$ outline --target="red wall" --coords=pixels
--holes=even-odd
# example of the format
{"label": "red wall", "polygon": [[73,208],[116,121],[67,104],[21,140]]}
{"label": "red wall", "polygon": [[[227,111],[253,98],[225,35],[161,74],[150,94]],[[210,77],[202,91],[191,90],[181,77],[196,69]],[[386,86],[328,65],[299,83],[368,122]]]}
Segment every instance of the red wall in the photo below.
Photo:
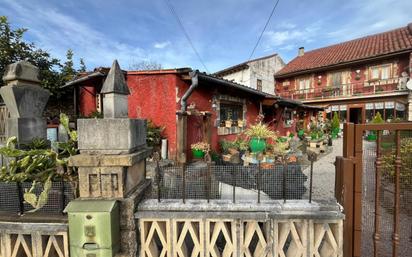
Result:
{"label": "red wall", "polygon": [[[136,118],[151,119],[156,125],[165,126],[164,135],[168,140],[169,158],[174,158],[176,153],[176,111],[180,109],[180,100],[183,95],[190,86],[190,81],[186,82],[181,79],[178,74],[173,73],[155,74],[138,74],[128,73],[126,80],[131,93],[129,97],[129,117]],[[214,125],[216,118],[216,112],[211,109],[211,100],[215,89],[200,85],[192,94],[187,101],[188,105],[195,103],[199,111],[212,111],[212,127],[211,131],[212,137],[212,149],[216,151],[219,149],[219,140],[224,139],[234,140],[238,135],[237,134],[221,136],[217,136],[217,129]],[[187,156],[191,159],[191,154],[190,145],[194,143],[202,140],[201,119],[194,117],[188,117],[187,142]],[[84,92],[80,96],[80,110],[83,115],[87,115],[96,110],[95,99],[91,94]],[[254,123],[259,113],[259,102],[255,100],[247,100],[247,124]],[[92,87],[88,88],[90,92],[95,89]]]}
{"label": "red wall", "polygon": [[176,83],[181,83],[176,74],[165,74],[147,75],[143,74],[135,75],[131,74],[127,76],[127,83],[131,93],[129,97],[129,117],[134,118],[151,119],[156,125],[165,126],[164,134],[168,140],[169,158],[174,158],[176,151]]}
{"label": "red wall", "polygon": [[[214,89],[204,86],[199,86],[192,94],[188,99],[187,104],[189,105],[195,103],[197,110],[204,111],[210,111],[212,114],[211,120],[212,118],[211,142],[212,140],[211,148],[215,151],[219,151],[219,141],[223,139],[232,140],[236,139],[239,134],[223,135],[218,136],[217,131],[217,127],[214,126],[217,118],[216,112],[212,110],[212,100]],[[190,145],[197,142],[202,140],[201,121],[202,121],[200,117],[188,117],[187,140],[187,156],[191,157]],[[247,111],[246,115],[247,119],[247,125],[254,123],[259,113],[259,103],[254,100],[247,100]],[[179,99],[183,96],[184,92],[189,88],[189,85],[180,83],[178,89],[178,95]],[[178,106],[180,109],[180,103]]]}
{"label": "red wall", "polygon": [[79,110],[81,115],[84,116],[89,116],[91,113],[96,111],[96,89],[91,84],[90,86],[86,85],[84,87],[80,87],[79,94]]}

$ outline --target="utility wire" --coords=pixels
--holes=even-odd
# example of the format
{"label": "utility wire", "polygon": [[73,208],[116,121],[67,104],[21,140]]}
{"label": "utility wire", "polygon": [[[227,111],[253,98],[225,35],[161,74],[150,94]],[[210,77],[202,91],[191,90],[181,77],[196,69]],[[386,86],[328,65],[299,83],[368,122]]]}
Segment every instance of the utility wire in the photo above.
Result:
{"label": "utility wire", "polygon": [[209,71],[206,66],[197,50],[194,45],[188,33],[183,25],[183,24],[179,16],[173,6],[170,0],[164,0],[169,8],[170,11],[177,21],[179,26],[183,32],[191,47],[195,53],[201,63],[205,69],[208,74],[209,72]]}
{"label": "utility wire", "polygon": [[248,61],[250,61],[255,52],[256,48],[257,48],[264,33],[273,15],[280,0],[277,0],[270,14],[269,18],[268,18],[264,27],[254,47],[251,54],[250,55]]}

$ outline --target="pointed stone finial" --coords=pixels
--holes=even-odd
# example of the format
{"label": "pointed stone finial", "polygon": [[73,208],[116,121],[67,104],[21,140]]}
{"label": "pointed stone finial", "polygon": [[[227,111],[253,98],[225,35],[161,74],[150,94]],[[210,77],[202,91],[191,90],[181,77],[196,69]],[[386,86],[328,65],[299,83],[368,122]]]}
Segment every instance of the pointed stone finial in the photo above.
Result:
{"label": "pointed stone finial", "polygon": [[130,93],[129,89],[124,78],[124,75],[116,59],[114,61],[108,74],[103,85],[100,93],[103,94],[113,93],[120,94],[129,95]]}
{"label": "pointed stone finial", "polygon": [[128,96],[130,93],[129,89],[124,78],[124,75],[116,59],[114,61],[110,70],[103,85],[100,93],[104,95],[103,98],[103,110],[104,118],[128,118]]}

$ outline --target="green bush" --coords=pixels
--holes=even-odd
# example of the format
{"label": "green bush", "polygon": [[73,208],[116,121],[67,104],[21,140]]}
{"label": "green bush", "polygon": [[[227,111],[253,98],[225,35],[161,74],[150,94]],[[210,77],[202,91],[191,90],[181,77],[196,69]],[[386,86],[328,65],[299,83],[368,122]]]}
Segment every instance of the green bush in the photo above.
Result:
{"label": "green bush", "polygon": [[380,113],[381,112],[377,112],[375,116],[372,121],[373,124],[379,124],[384,123],[384,121]]}
{"label": "green bush", "polygon": [[334,112],[333,118],[331,123],[331,127],[332,131],[335,131],[339,130],[340,126],[340,124],[339,117],[337,112]]}
{"label": "green bush", "polygon": [[[411,186],[412,184],[412,138],[402,138],[401,143],[400,153],[401,157],[400,181],[402,187]],[[383,164],[382,165],[382,172],[383,178],[393,181],[395,174],[395,161],[396,157],[393,151],[388,155],[383,156],[382,159]]]}
{"label": "green bush", "polygon": [[163,140],[163,135],[164,127],[160,126],[158,126],[155,124],[150,120],[148,120],[147,123],[147,142],[148,146],[152,147],[156,149],[160,148],[161,142],[162,138]]}

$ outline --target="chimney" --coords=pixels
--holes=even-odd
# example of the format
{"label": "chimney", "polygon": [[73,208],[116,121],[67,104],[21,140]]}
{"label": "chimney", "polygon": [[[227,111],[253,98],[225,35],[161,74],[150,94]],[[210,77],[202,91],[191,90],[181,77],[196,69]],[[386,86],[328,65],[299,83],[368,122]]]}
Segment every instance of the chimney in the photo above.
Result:
{"label": "chimney", "polygon": [[407,27],[409,31],[409,32],[412,36],[412,22],[408,24]]}
{"label": "chimney", "polygon": [[298,55],[299,57],[304,55],[304,47],[300,47],[298,51]]}

